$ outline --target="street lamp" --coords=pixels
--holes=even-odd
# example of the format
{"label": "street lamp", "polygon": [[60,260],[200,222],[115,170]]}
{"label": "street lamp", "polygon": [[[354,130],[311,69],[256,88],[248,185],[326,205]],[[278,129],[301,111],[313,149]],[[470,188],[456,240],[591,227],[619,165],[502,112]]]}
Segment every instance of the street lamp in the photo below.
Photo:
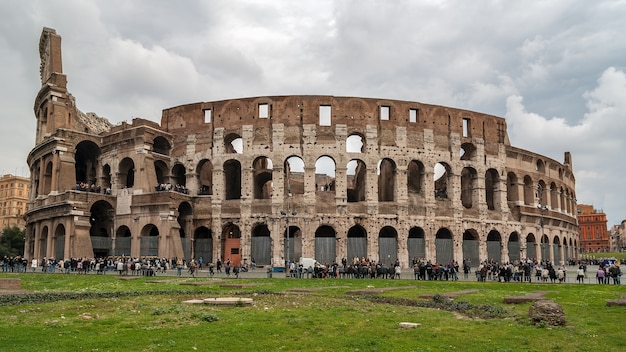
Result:
{"label": "street lamp", "polygon": [[288,278],[289,274],[290,256],[290,236],[289,217],[291,216],[295,216],[297,215],[297,211],[293,210],[294,211],[290,211],[289,202],[288,204],[288,209],[287,211],[283,210],[280,211],[281,216],[284,216],[286,220],[286,232],[287,236],[286,241],[286,261],[285,270],[286,274],[285,274]]}

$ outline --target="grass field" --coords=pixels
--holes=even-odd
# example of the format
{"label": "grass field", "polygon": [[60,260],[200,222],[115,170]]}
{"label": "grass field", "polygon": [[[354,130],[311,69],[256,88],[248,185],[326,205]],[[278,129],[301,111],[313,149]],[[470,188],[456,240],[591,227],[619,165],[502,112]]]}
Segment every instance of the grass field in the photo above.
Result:
{"label": "grass field", "polygon": [[[122,280],[116,275],[2,274],[0,278],[20,278],[22,289],[30,292],[26,295],[14,296],[0,295],[0,351],[339,351],[626,351],[623,323],[626,318],[626,307],[606,307],[606,301],[626,294],[626,286],[598,285],[496,283],[364,279],[223,279],[159,277]],[[545,296],[563,306],[566,316],[567,326],[557,327],[531,323],[527,317],[530,303],[515,305],[502,304],[505,297],[522,295],[536,291],[550,291]],[[253,305],[219,306],[182,304],[186,299],[213,297],[248,297],[254,300]],[[450,307],[428,308],[433,299],[419,299],[420,294],[443,294],[463,290],[478,291],[458,296]],[[412,322],[422,324],[414,329],[400,328],[399,322]],[[358,294],[349,291],[394,288],[376,293]]]}

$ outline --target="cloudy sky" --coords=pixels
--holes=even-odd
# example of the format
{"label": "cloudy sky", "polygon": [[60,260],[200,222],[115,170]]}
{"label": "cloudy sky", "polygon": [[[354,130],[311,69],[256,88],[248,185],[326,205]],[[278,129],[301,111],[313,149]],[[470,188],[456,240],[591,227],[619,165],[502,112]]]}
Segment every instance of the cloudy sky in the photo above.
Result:
{"label": "cloudy sky", "polygon": [[139,117],[160,121],[161,109],[187,103],[253,96],[309,94],[374,97],[409,100],[473,110],[505,117],[512,145],[546,155],[562,163],[564,151],[572,152],[578,203],[591,204],[607,213],[610,226],[626,218],[626,166],[624,154],[626,133],[626,1],[363,1],[218,1],[112,0],[98,1],[68,0],[16,1],[0,0],[0,73],[4,83],[0,88],[0,151],[0,172],[28,176],[26,159],[35,139],[34,98],[40,86],[38,42],[43,26],[54,28],[63,38],[63,64],[70,90],[82,111],[95,112],[115,123]]}

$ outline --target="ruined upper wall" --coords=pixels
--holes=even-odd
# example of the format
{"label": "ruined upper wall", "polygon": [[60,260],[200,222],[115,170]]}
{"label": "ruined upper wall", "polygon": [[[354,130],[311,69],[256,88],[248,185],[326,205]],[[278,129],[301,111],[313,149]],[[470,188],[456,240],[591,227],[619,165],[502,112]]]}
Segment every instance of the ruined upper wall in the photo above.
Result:
{"label": "ruined upper wall", "polygon": [[[170,108],[163,111],[161,123],[162,128],[174,134],[187,133],[212,133],[213,129],[223,128],[225,135],[231,133],[241,134],[241,126],[250,125],[257,131],[267,130],[271,134],[271,126],[275,124],[283,124],[287,134],[298,133],[304,125],[316,125],[318,139],[334,140],[335,125],[346,125],[348,134],[356,132],[366,136],[366,126],[378,126],[381,144],[394,144],[387,139],[394,139],[396,127],[406,128],[408,135],[417,137],[426,129],[433,131],[436,145],[445,148],[449,143],[450,136],[454,134],[473,140],[480,139],[484,141],[486,154],[498,154],[497,144],[509,145],[505,118],[454,108],[406,101],[369,98],[325,96],[273,96],[271,97],[256,97],[197,103]],[[326,126],[320,123],[320,106],[330,106],[330,125]],[[268,117],[261,117],[266,111]],[[408,144],[414,144],[411,139]]]}

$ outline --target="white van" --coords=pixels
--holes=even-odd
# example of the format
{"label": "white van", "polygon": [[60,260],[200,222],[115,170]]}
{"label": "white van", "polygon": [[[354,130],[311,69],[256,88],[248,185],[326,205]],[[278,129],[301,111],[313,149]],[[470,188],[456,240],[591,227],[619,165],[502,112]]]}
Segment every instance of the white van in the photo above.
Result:
{"label": "white van", "polygon": [[313,258],[308,258],[300,257],[298,265],[299,264],[300,266],[301,264],[304,269],[308,269],[309,267],[314,268],[318,262]]}

